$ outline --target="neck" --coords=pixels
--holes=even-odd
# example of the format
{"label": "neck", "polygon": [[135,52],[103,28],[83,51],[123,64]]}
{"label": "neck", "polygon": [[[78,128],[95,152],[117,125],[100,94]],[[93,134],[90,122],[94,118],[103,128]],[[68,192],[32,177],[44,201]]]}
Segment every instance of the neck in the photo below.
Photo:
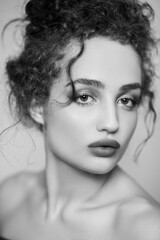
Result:
{"label": "neck", "polygon": [[47,151],[46,177],[47,190],[48,198],[48,215],[52,214],[56,215],[64,205],[68,204],[77,205],[82,205],[87,203],[92,204],[95,202],[97,197],[104,187],[104,185],[106,189],[106,183],[110,180],[112,172],[105,174],[101,175],[89,173],[79,169],[66,163],[61,160],[56,158],[53,154]]}

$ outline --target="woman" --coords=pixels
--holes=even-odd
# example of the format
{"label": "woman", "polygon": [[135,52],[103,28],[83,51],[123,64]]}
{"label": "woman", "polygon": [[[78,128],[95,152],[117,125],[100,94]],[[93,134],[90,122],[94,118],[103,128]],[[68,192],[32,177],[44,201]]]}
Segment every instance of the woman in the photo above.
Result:
{"label": "woman", "polygon": [[70,239],[114,240],[143,239],[156,240],[160,239],[160,209],[158,204],[133,180],[117,166],[127,147],[136,127],[138,115],[138,106],[144,102],[149,104],[148,114],[156,115],[153,105],[154,94],[151,89],[153,78],[155,73],[150,58],[151,49],[157,44],[151,32],[150,20],[153,16],[153,11],[150,5],[128,0],[87,0],[75,1],[31,0],[26,3],[24,22],[26,27],[23,50],[17,58],[8,61],[6,68],[8,74],[11,91],[10,100],[15,99],[19,118],[25,124],[32,121],[44,134],[46,157],[46,171],[37,174],[33,173],[22,173],[8,180],[0,186],[0,207],[1,235],[9,239],[36,240],[52,239],[57,240]]}

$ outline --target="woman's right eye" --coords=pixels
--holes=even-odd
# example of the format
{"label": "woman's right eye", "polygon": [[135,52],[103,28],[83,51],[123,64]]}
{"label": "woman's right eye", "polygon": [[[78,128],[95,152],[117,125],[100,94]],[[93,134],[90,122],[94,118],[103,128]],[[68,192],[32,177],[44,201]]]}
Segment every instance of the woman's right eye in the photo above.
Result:
{"label": "woman's right eye", "polygon": [[85,106],[91,105],[92,103],[96,101],[95,97],[91,94],[87,93],[81,93],[83,94],[79,93],[81,94],[77,94],[75,98],[75,102],[80,105]]}

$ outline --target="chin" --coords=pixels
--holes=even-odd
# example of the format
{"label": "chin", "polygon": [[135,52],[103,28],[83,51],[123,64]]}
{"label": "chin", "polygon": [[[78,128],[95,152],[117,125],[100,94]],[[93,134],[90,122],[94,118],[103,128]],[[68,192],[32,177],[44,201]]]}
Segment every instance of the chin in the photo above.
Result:
{"label": "chin", "polygon": [[114,164],[111,165],[113,166],[109,166],[105,167],[107,166],[101,166],[103,165],[99,166],[98,164],[97,168],[95,165],[94,169],[92,165],[92,168],[86,169],[81,169],[81,170],[91,174],[102,175],[106,174],[112,171],[117,165],[117,164],[112,165]]}

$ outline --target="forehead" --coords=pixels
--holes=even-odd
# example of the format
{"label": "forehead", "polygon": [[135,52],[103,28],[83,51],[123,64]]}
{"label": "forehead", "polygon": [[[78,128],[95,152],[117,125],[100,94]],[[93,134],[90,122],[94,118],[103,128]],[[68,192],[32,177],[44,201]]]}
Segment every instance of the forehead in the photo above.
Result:
{"label": "forehead", "polygon": [[[141,66],[139,58],[137,54],[133,48],[129,45],[123,45],[118,42],[110,40],[106,38],[95,37],[95,38],[85,41],[84,46],[84,50],[82,53],[71,66],[70,70],[71,78],[73,82],[78,79],[82,79],[95,80],[101,82],[103,86],[107,89],[115,92],[121,88],[121,86],[130,84],[135,83],[141,83]],[[76,41],[70,43],[67,47],[65,51],[65,56],[62,62],[62,70],[61,75],[59,81],[56,81],[53,86],[50,93],[50,98],[56,98],[63,95],[67,94],[66,86],[72,81],[68,77],[68,72],[66,71],[69,62],[79,54],[80,50],[80,44]]]}
{"label": "forehead", "polygon": [[[129,45],[123,45],[118,42],[110,40],[105,38],[96,37],[85,41],[85,46],[84,50],[82,54],[75,62],[72,66],[71,71],[71,75],[73,81],[78,78],[82,78],[95,79],[106,83],[107,80],[111,82],[115,81],[120,84],[123,79],[123,84],[131,82],[141,82],[141,67],[139,58],[137,54],[133,48]],[[79,46],[74,45],[74,50],[69,49],[69,55],[74,53],[79,51]]]}

